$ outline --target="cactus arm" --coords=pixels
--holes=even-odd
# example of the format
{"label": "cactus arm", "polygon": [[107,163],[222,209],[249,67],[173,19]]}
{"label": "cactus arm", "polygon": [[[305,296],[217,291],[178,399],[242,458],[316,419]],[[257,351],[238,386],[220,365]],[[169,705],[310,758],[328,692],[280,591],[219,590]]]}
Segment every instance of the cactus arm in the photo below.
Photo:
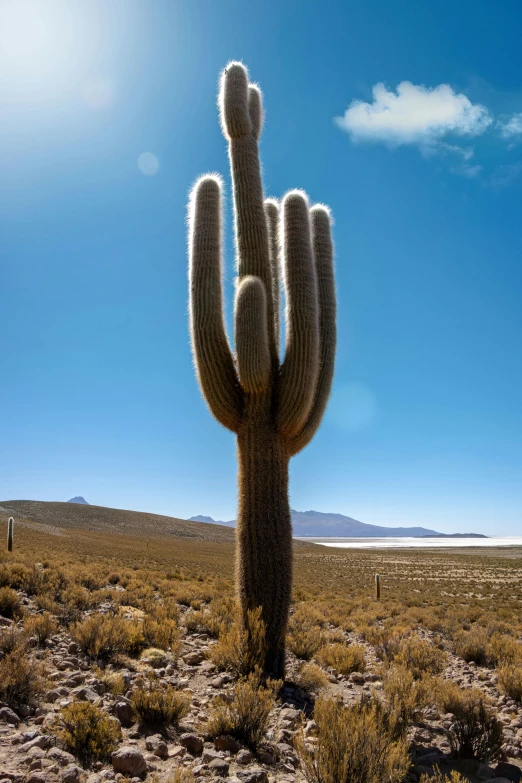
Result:
{"label": "cactus arm", "polygon": [[252,394],[259,394],[267,390],[270,379],[271,361],[268,337],[267,312],[267,298],[262,281],[258,278],[248,275],[241,280],[236,296],[235,311],[235,341],[240,383],[246,392]]}
{"label": "cactus arm", "polygon": [[221,189],[219,179],[212,175],[200,179],[194,187],[191,195],[189,217],[189,247],[190,331],[195,365],[201,390],[213,415],[224,426],[236,433],[242,420],[243,396],[225,329],[223,317],[221,255]]}
{"label": "cactus arm", "polygon": [[264,204],[257,136],[261,129],[262,115],[261,94],[258,88],[248,83],[248,73],[242,64],[233,62],[227,65],[222,77],[220,97],[221,121],[224,133],[229,142],[229,154],[232,176],[234,201],[235,225],[239,279],[249,274],[260,278],[267,294],[267,316],[271,350],[275,351],[275,338],[273,317],[272,284],[268,242],[268,232],[264,209]]}
{"label": "cactus arm", "polygon": [[269,240],[269,253],[272,276],[272,288],[273,310],[275,353],[276,360],[279,355],[280,329],[279,316],[279,287],[280,283],[279,276],[279,208],[276,200],[268,199],[265,202],[265,215],[267,223]]}
{"label": "cactus arm", "polygon": [[248,107],[252,132],[255,139],[258,140],[261,134],[263,119],[263,114],[262,95],[258,85],[251,83],[248,88]]}
{"label": "cactus arm", "polygon": [[287,439],[294,437],[304,426],[312,407],[319,368],[319,345],[318,302],[316,272],[312,248],[308,203],[306,198],[300,191],[292,191],[283,199],[283,226],[284,278],[286,302],[286,351],[279,378],[277,424],[280,433]]}
{"label": "cactus arm", "polygon": [[336,344],[336,302],[332,239],[331,234],[331,220],[328,208],[317,204],[310,211],[314,253],[317,274],[319,309],[319,331],[320,335],[319,366],[319,373],[313,405],[307,420],[300,433],[290,440],[290,451],[293,456],[309,443],[320,425],[329,397],[333,380]]}

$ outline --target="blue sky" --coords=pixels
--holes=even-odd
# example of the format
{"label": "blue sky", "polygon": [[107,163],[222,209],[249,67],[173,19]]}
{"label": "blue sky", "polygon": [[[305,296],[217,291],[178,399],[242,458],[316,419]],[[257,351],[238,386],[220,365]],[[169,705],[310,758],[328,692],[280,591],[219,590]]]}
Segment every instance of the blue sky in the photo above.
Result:
{"label": "blue sky", "polygon": [[[77,493],[96,504],[185,516],[202,513],[229,520],[236,513],[234,438],[210,417],[194,379],[187,329],[186,199],[194,178],[207,171],[222,171],[230,194],[227,154],[216,111],[217,75],[230,59],[242,59],[264,91],[266,117],[261,147],[266,195],[277,196],[296,186],[331,206],[334,214],[340,331],[333,398],[319,434],[291,465],[291,500],[293,508],[340,512],[377,525],[422,524],[441,530],[517,534],[522,520],[522,281],[520,211],[522,191],[522,9],[518,1],[413,3],[394,0],[313,3],[306,0],[239,2],[100,0],[0,0],[0,282],[2,302],[0,499],[66,500]],[[230,202],[227,198],[226,296],[229,322],[234,276]]]}

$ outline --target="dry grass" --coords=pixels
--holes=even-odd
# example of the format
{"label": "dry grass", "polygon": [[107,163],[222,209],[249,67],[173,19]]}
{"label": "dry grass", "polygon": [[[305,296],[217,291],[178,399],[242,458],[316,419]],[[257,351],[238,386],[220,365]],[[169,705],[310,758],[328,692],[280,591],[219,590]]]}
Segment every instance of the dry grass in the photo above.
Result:
{"label": "dry grass", "polygon": [[312,694],[318,693],[328,687],[329,680],[324,671],[318,666],[312,663],[306,663],[300,667],[294,683],[307,693]]}
{"label": "dry grass", "polygon": [[455,711],[455,720],[448,733],[452,749],[456,757],[460,759],[472,759],[482,762],[494,761],[502,756],[502,746],[504,741],[502,725],[488,706],[481,691],[473,688],[462,692],[461,702]]}
{"label": "dry grass", "polygon": [[364,672],[366,667],[364,646],[356,644],[347,645],[340,643],[335,643],[326,645],[320,649],[316,656],[317,661],[324,667],[331,667],[343,675],[347,675],[353,672]]}
{"label": "dry grass", "polygon": [[348,708],[335,699],[319,697],[313,714],[317,725],[317,742],[312,746],[308,745],[303,735],[296,741],[303,771],[309,783],[396,783],[400,783],[405,779],[410,763],[406,741],[402,737],[396,738],[396,730],[389,715],[376,700],[367,700]]}
{"label": "dry grass", "polygon": [[0,700],[4,701],[11,707],[15,709],[21,705],[34,704],[38,700],[46,688],[45,671],[43,664],[29,656],[25,644],[15,644],[12,650],[0,660]]}
{"label": "dry grass", "polygon": [[97,761],[108,761],[112,752],[117,748],[121,733],[117,721],[109,716],[100,708],[88,702],[80,703],[74,702],[61,710],[53,727],[53,731],[69,751],[74,754],[83,765],[88,766]]}
{"label": "dry grass", "polygon": [[275,703],[276,695],[282,685],[281,681],[267,681],[266,685],[261,684],[259,674],[254,672],[239,681],[236,686],[232,703],[225,697],[218,698],[213,707],[208,720],[203,729],[206,735],[211,738],[223,735],[229,735],[256,751],[264,736],[270,713]]}
{"label": "dry grass", "polygon": [[163,683],[152,673],[140,680],[131,697],[131,702],[139,722],[142,726],[159,727],[177,726],[189,711],[190,701],[190,696],[180,691],[171,685]]}
{"label": "dry grass", "polygon": [[521,666],[505,665],[498,670],[498,684],[501,691],[519,703],[522,703],[522,670]]}
{"label": "dry grass", "polygon": [[210,655],[212,660],[219,669],[231,671],[240,676],[245,676],[255,671],[259,664],[265,657],[265,628],[261,616],[261,607],[253,611],[249,611],[247,617],[247,627],[242,629],[238,617],[231,626],[223,624],[218,642],[211,649]]}

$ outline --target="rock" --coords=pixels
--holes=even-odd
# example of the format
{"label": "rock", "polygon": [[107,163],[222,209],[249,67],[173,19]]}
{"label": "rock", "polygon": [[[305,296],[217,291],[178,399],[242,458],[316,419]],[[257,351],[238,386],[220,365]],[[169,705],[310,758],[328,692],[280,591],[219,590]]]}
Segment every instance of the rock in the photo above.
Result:
{"label": "rock", "polygon": [[112,763],[114,771],[133,776],[140,776],[147,773],[147,764],[141,752],[135,747],[127,746],[119,749],[112,754]]}
{"label": "rock", "polygon": [[228,735],[222,735],[215,738],[214,743],[216,750],[221,751],[229,752],[235,755],[239,751],[241,747],[239,743],[232,737]]}
{"label": "rock", "polygon": [[36,771],[34,772],[30,772],[25,779],[25,783],[47,783],[48,779],[45,774],[46,773]]}
{"label": "rock", "polygon": [[219,758],[215,758],[209,765],[209,769],[214,773],[216,773],[225,777],[228,775],[229,763],[225,759]]}
{"label": "rock", "polygon": [[25,719],[31,717],[35,712],[35,708],[29,705],[21,704],[18,708],[18,713],[21,718]]}
{"label": "rock", "polygon": [[266,771],[261,768],[256,768],[246,771],[238,771],[236,774],[237,778],[243,783],[269,783],[269,779]]}
{"label": "rock", "polygon": [[115,716],[124,728],[130,728],[135,723],[136,719],[135,712],[129,700],[121,699],[115,703],[113,710]]}
{"label": "rock", "polygon": [[287,707],[282,709],[280,713],[280,718],[283,720],[295,721],[299,715],[299,713],[297,709]]}
{"label": "rock", "polygon": [[188,665],[193,666],[198,665],[205,660],[205,656],[203,652],[199,650],[195,650],[187,653],[183,656],[183,661]]}
{"label": "rock", "polygon": [[180,744],[184,747],[193,755],[198,755],[202,753],[204,745],[202,738],[195,734],[191,733],[185,733],[181,735],[179,740]]}
{"label": "rock", "polygon": [[15,726],[17,726],[21,723],[19,716],[12,710],[8,707],[0,707],[0,721],[2,721]]}
{"label": "rock", "polygon": [[78,653],[79,652],[79,648],[77,643],[73,641],[68,646],[68,653],[72,655],[74,655]]}
{"label": "rock", "polygon": [[168,758],[181,758],[187,753],[186,748],[180,745],[178,745],[171,748],[168,751]]}
{"label": "rock", "polygon": [[168,747],[166,743],[160,735],[154,735],[147,738],[145,743],[146,749],[150,751],[157,757],[163,759],[167,759],[169,755],[168,751]]}
{"label": "rock", "polygon": [[241,749],[237,754],[236,759],[237,763],[242,765],[246,765],[250,764],[253,758],[252,753],[247,749]]}
{"label": "rock", "polygon": [[515,783],[519,783],[522,777],[522,770],[517,766],[513,764],[506,762],[499,762],[495,769],[495,774],[498,777],[503,777]]}
{"label": "rock", "polygon": [[84,686],[84,687],[75,688],[74,692],[77,698],[82,701],[88,701],[92,703],[97,702],[99,698],[98,694],[92,689],[88,687]]}
{"label": "rock", "polygon": [[73,764],[75,760],[73,755],[57,747],[53,747],[47,752],[46,757],[58,763],[60,766],[64,767],[68,765]]}
{"label": "rock", "polygon": [[212,749],[204,748],[202,758],[203,763],[208,763],[216,759],[222,758],[222,756],[218,753]]}
{"label": "rock", "polygon": [[349,677],[350,681],[356,684],[363,684],[364,682],[364,676],[362,673],[358,672],[352,672]]}
{"label": "rock", "polygon": [[48,735],[40,735],[26,742],[22,745],[20,750],[27,752],[33,748],[37,747],[41,749],[46,750],[53,745],[53,739]]}
{"label": "rock", "polygon": [[484,763],[480,763],[476,771],[476,775],[479,780],[489,781],[497,776],[495,771],[488,764]]}
{"label": "rock", "polygon": [[73,764],[64,769],[60,776],[61,783],[79,783],[81,776],[81,771],[79,767]]}

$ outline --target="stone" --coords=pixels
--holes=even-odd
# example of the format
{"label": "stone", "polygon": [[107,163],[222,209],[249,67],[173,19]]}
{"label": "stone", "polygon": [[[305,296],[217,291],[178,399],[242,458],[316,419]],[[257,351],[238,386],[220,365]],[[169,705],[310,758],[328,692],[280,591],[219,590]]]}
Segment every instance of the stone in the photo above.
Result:
{"label": "stone", "polygon": [[79,767],[73,764],[65,768],[60,775],[60,779],[61,783],[79,783],[81,776],[81,771]]}
{"label": "stone", "polygon": [[129,746],[124,746],[112,754],[112,763],[114,771],[131,776],[140,776],[147,773],[147,764],[142,754],[137,747]]}
{"label": "stone", "polygon": [[517,766],[513,764],[506,762],[501,762],[497,764],[495,770],[495,774],[498,777],[503,777],[515,783],[519,783],[522,777],[522,770]]}
{"label": "stone", "polygon": [[136,719],[135,712],[129,700],[121,699],[115,703],[113,710],[115,716],[124,728],[130,728],[135,723]]}
{"label": "stone", "polygon": [[220,751],[229,752],[235,755],[239,751],[241,747],[239,743],[232,737],[228,735],[222,735],[215,738],[214,743],[216,750]]}
{"label": "stone", "polygon": [[193,666],[198,665],[205,660],[205,656],[203,652],[199,650],[195,650],[187,653],[183,656],[183,661],[188,665]]}
{"label": "stone", "polygon": [[157,757],[163,759],[167,759],[169,755],[168,752],[168,747],[166,743],[160,735],[154,735],[147,738],[145,743],[146,749],[150,751]]}
{"label": "stone", "polygon": [[17,726],[21,723],[19,716],[12,710],[9,707],[5,706],[0,708],[0,721],[2,721],[15,726]]}
{"label": "stone", "polygon": [[484,763],[480,763],[476,771],[476,777],[480,780],[488,781],[496,777],[496,771],[487,764]]}
{"label": "stone", "polygon": [[213,749],[205,748],[202,755],[202,760],[204,763],[208,763],[216,759],[222,758],[222,756]]}
{"label": "stone", "polygon": [[64,767],[68,765],[73,764],[75,760],[72,754],[61,749],[57,747],[53,747],[47,752],[46,757],[52,760],[57,762],[60,766]]}
{"label": "stone", "polygon": [[72,655],[74,655],[78,653],[79,652],[79,648],[77,643],[73,641],[68,646],[68,653]]}
{"label": "stone", "polygon": [[180,745],[176,745],[168,750],[168,758],[181,758],[187,753],[186,748]]}
{"label": "stone", "polygon": [[198,755],[202,753],[204,745],[203,739],[197,735],[192,733],[183,733],[179,739],[180,744],[184,747],[193,755]]}
{"label": "stone", "polygon": [[209,768],[212,772],[224,776],[228,776],[229,764],[225,759],[220,758],[216,758],[209,763]]}
{"label": "stone", "polygon": [[252,753],[247,749],[241,749],[237,754],[236,759],[237,763],[245,766],[251,763],[253,758]]}
{"label": "stone", "polygon": [[75,689],[74,692],[77,698],[82,701],[88,701],[92,703],[97,702],[99,698],[98,694],[93,690],[88,687],[84,686]]}
{"label": "stone", "polygon": [[283,708],[280,712],[280,718],[283,720],[295,721],[298,718],[299,714],[298,710],[289,707]]}
{"label": "stone", "polygon": [[237,778],[243,783],[269,783],[268,775],[264,769],[260,768],[254,768],[250,770],[240,771],[236,773]]}

